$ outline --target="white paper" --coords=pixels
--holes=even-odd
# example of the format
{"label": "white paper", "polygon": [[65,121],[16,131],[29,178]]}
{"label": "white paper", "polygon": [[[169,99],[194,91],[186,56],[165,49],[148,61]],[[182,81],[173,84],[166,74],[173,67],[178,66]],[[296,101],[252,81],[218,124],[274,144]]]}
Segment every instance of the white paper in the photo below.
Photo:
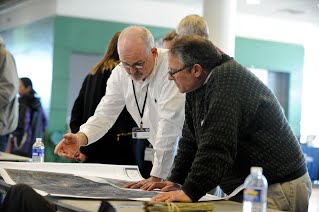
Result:
{"label": "white paper", "polygon": [[[143,179],[141,176],[137,166],[112,165],[100,164],[69,163],[51,163],[47,162],[43,163],[35,163],[13,162],[0,162],[0,173],[6,183],[11,185],[15,184],[3,168],[10,169],[53,172],[58,173],[71,174],[85,178],[95,182],[101,183],[105,183],[105,179],[101,178],[108,178],[121,180],[132,181],[138,181]],[[217,200],[228,199],[234,196],[240,192],[245,187],[242,185],[237,188],[228,196],[221,198],[213,195],[207,194],[198,201],[212,201]],[[146,201],[150,201],[150,198],[129,198],[133,200]],[[37,190],[37,192],[44,196],[48,193],[41,191]],[[75,195],[70,197],[76,197]],[[138,188],[136,191],[139,192]],[[112,184],[113,185],[117,187],[116,185]]]}
{"label": "white paper", "polygon": [[0,168],[18,169],[23,170],[43,171],[60,173],[73,174],[79,176],[85,176],[100,177],[118,179],[130,181],[137,181],[145,179],[141,176],[137,166],[119,165],[98,164],[78,163],[52,163],[48,162],[40,163],[16,162],[0,162]]}

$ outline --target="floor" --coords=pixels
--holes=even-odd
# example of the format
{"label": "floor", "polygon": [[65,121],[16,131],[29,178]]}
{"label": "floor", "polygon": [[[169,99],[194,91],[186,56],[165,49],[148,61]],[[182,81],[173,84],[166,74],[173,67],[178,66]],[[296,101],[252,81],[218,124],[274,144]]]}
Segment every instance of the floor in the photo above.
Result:
{"label": "floor", "polygon": [[317,184],[318,185],[313,185],[313,188],[311,196],[309,205],[308,212],[319,212],[319,185]]}

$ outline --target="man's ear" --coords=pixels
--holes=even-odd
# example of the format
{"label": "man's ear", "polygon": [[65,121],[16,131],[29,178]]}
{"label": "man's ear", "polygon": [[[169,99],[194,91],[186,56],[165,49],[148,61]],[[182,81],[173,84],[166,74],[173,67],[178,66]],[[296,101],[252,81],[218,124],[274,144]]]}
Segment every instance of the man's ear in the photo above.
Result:
{"label": "man's ear", "polygon": [[199,77],[201,74],[203,70],[202,68],[199,64],[195,64],[193,68],[194,70],[195,77]]}
{"label": "man's ear", "polygon": [[151,50],[152,53],[155,54],[153,53],[157,54],[157,48],[153,47]]}

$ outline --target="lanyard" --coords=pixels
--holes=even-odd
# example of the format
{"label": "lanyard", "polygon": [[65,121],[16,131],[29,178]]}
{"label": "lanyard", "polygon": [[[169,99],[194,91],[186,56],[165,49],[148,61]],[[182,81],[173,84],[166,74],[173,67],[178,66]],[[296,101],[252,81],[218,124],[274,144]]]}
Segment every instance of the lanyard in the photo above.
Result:
{"label": "lanyard", "polygon": [[133,80],[132,79],[132,83],[134,95],[137,107],[141,118],[140,127],[141,128],[143,128],[143,124],[142,120],[144,112],[146,101],[148,93],[148,88],[149,84],[147,85],[147,89],[145,97],[143,107],[141,112],[140,110],[137,99],[136,95],[135,88]]}

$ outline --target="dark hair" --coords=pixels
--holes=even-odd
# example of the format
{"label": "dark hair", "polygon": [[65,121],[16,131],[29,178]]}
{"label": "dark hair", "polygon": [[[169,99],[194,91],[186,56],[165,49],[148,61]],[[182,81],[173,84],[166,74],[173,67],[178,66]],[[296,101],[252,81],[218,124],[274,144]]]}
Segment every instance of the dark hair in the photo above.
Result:
{"label": "dark hair", "polygon": [[169,51],[169,54],[176,55],[185,66],[192,66],[195,64],[200,64],[204,70],[209,72],[215,67],[220,64],[222,60],[222,56],[218,52],[212,42],[207,39],[197,35],[186,35],[184,36],[179,36],[175,38],[173,43]]}
{"label": "dark hair", "polygon": [[173,40],[176,36],[177,34],[175,30],[173,31],[172,31],[165,35],[165,37],[161,40],[165,41],[169,41]]}
{"label": "dark hair", "polygon": [[94,74],[98,71],[98,70],[102,65],[102,67],[101,71],[104,72],[105,70],[109,70],[111,71],[119,62],[119,57],[117,49],[117,44],[119,36],[121,32],[116,32],[113,36],[108,44],[106,51],[103,57],[100,62],[99,62],[92,68],[91,73]]}
{"label": "dark hair", "polygon": [[21,80],[21,81],[25,88],[26,86],[26,88],[30,87],[30,95],[34,96],[36,93],[37,92],[33,89],[33,85],[31,79],[26,77],[23,77],[19,79]]}

